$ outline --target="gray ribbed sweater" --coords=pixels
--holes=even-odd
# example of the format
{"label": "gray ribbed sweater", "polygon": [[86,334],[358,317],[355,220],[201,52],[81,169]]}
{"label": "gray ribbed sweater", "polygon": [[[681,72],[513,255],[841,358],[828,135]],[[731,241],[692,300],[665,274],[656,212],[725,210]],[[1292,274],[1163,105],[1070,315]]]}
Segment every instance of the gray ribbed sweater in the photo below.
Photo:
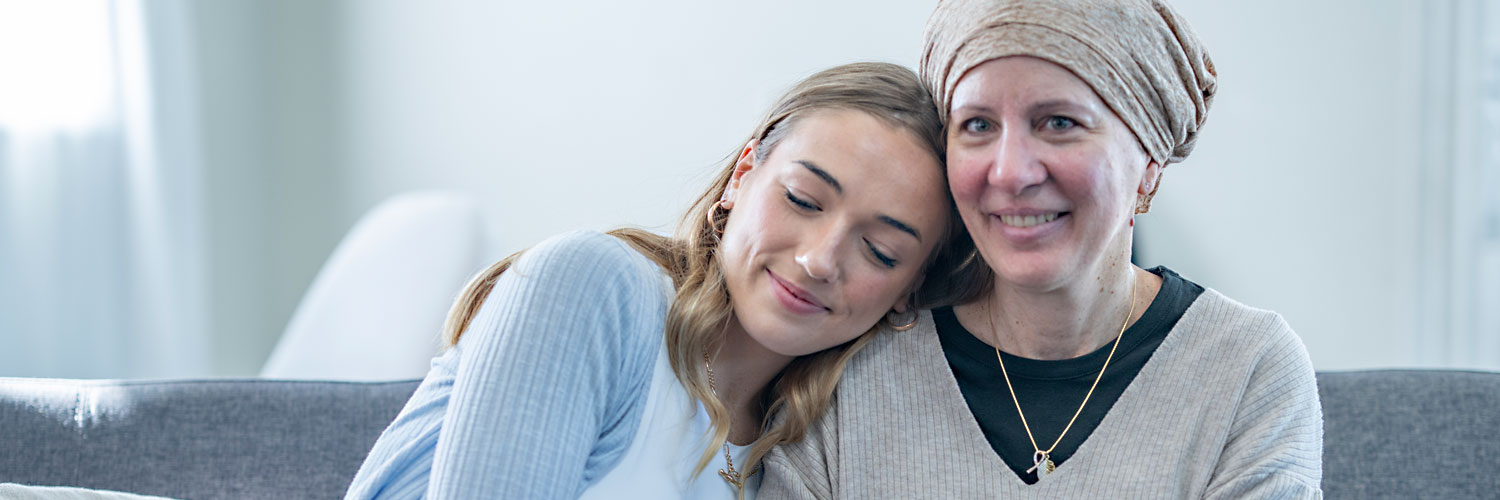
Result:
{"label": "gray ribbed sweater", "polygon": [[1321,498],[1322,418],[1312,366],[1300,341],[1278,314],[1245,306],[1209,288],[1189,308],[1097,428],[1071,458],[1035,485],[1026,485],[994,452],[975,422],[945,360],[930,313],[923,311],[918,328],[905,332],[885,331],[850,362],[831,408],[800,443],[780,447],[767,456],[760,500],[915,498],[950,499],[1005,498]]}

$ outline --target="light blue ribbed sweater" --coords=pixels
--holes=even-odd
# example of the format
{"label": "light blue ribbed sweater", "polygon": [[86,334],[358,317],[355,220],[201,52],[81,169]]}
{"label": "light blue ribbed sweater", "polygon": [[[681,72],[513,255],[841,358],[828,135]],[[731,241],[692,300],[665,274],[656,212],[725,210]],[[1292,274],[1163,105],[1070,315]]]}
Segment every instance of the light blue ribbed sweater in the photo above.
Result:
{"label": "light blue ribbed sweater", "polygon": [[553,237],[528,250],[500,279],[458,344],[433,361],[432,368],[395,421],[382,434],[356,476],[345,498],[440,498],[573,499],[611,470],[626,452],[639,425],[657,355],[663,343],[664,321],[672,290],[659,266],[618,239],[600,232],[580,231]]}

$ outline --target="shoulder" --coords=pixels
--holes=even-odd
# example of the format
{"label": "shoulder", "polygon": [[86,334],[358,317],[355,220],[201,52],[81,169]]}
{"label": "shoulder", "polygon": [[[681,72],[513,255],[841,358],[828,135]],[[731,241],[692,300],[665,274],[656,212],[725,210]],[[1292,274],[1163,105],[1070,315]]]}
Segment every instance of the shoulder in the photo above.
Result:
{"label": "shoulder", "polygon": [[637,251],[621,239],[601,232],[589,230],[577,230],[550,237],[524,252],[515,264],[514,270],[524,273],[540,273],[574,275],[581,277],[596,276],[624,278],[628,281],[645,281],[655,285],[664,275],[663,270],[648,257]]}
{"label": "shoulder", "polygon": [[906,331],[898,331],[882,324],[867,344],[850,358],[839,381],[836,403],[842,405],[847,401],[857,401],[864,397],[886,397],[881,395],[933,394],[941,390],[950,376],[943,348],[938,337],[938,329],[933,310],[919,310],[918,321],[915,327]]}
{"label": "shoulder", "polygon": [[1153,358],[1160,357],[1164,368],[1181,375],[1203,378],[1209,373],[1216,386],[1240,395],[1241,401],[1252,401],[1261,396],[1280,394],[1275,399],[1290,398],[1316,408],[1316,379],[1312,362],[1302,341],[1280,314],[1240,303],[1211,288],[1206,288],[1200,297],[1186,311]]}
{"label": "shoulder", "polygon": [[548,337],[555,341],[630,342],[637,344],[631,351],[646,351],[659,341],[661,326],[673,295],[671,283],[664,271],[651,260],[620,239],[595,231],[573,231],[549,238],[522,252],[510,268],[499,276],[481,311],[497,328],[538,332],[538,337]]}
{"label": "shoulder", "polygon": [[1212,288],[1205,288],[1203,292],[1186,311],[1175,329],[1187,332],[1197,340],[1209,343],[1221,349],[1229,349],[1239,352],[1255,353],[1280,352],[1287,354],[1294,352],[1306,358],[1305,347],[1290,325],[1279,313],[1247,305],[1226,296]]}
{"label": "shoulder", "polygon": [[664,307],[673,295],[671,282],[664,270],[648,257],[637,251],[621,239],[596,231],[579,230],[553,236],[524,251],[511,268],[501,275],[501,280],[517,282],[531,293],[550,299],[580,304],[588,307],[605,306],[615,301],[650,308]]}
{"label": "shoulder", "polygon": [[[1217,386],[1233,403],[1224,407],[1232,410],[1223,447],[1210,489],[1210,497],[1237,498],[1245,496],[1289,496],[1286,491],[1314,492],[1321,476],[1322,417],[1314,368],[1303,343],[1281,314],[1243,304],[1212,289],[1206,289],[1169,337],[1180,335],[1191,349],[1177,349],[1178,357],[1195,361],[1190,372],[1181,372],[1184,378],[1196,373],[1199,383],[1194,389],[1201,395],[1210,395]],[[1241,494],[1246,491],[1264,491],[1281,487],[1289,488],[1275,494]],[[1205,396],[1200,399],[1206,402],[1219,399]]]}
{"label": "shoulder", "polygon": [[1279,408],[1287,413],[1319,420],[1315,371],[1304,344],[1280,314],[1246,305],[1227,297],[1213,289],[1206,289],[1168,337],[1168,341],[1177,343],[1169,356],[1185,363],[1196,374],[1208,369],[1216,372],[1215,378],[1225,384],[1225,389],[1236,388],[1240,402],[1262,404],[1267,401],[1276,401],[1268,407]]}

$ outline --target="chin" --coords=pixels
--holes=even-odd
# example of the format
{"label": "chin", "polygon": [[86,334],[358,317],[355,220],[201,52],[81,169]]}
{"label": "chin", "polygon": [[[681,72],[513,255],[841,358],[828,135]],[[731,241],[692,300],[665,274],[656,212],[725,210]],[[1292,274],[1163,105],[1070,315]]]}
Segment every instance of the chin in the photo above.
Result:
{"label": "chin", "polygon": [[751,335],[755,340],[768,350],[782,356],[795,357],[814,353],[823,349],[816,345],[809,345],[806,338],[794,338],[799,333],[786,330],[781,330],[778,334],[766,335]]}
{"label": "chin", "polygon": [[1000,280],[1028,290],[1051,290],[1063,285],[1069,275],[1068,270],[1052,259],[1019,259],[1013,258],[1008,260],[1007,265],[992,267]]}
{"label": "chin", "polygon": [[773,325],[758,325],[766,328],[754,330],[747,330],[749,336],[767,350],[783,356],[796,357],[815,353],[843,343],[843,341],[826,337],[835,329],[822,327],[810,328],[780,324]]}

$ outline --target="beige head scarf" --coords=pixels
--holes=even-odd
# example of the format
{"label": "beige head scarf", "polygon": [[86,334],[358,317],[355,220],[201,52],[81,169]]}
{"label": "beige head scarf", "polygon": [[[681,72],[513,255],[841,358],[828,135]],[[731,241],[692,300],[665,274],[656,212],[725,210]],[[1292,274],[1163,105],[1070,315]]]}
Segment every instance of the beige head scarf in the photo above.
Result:
{"label": "beige head scarf", "polygon": [[922,79],[932,93],[946,124],[954,88],[965,72],[989,60],[1009,56],[1031,56],[1058,64],[1082,79],[1133,132],[1148,155],[1162,166],[1184,160],[1191,152],[1216,90],[1216,72],[1200,41],[1180,15],[1162,0],[940,0],[926,27],[920,70]]}

